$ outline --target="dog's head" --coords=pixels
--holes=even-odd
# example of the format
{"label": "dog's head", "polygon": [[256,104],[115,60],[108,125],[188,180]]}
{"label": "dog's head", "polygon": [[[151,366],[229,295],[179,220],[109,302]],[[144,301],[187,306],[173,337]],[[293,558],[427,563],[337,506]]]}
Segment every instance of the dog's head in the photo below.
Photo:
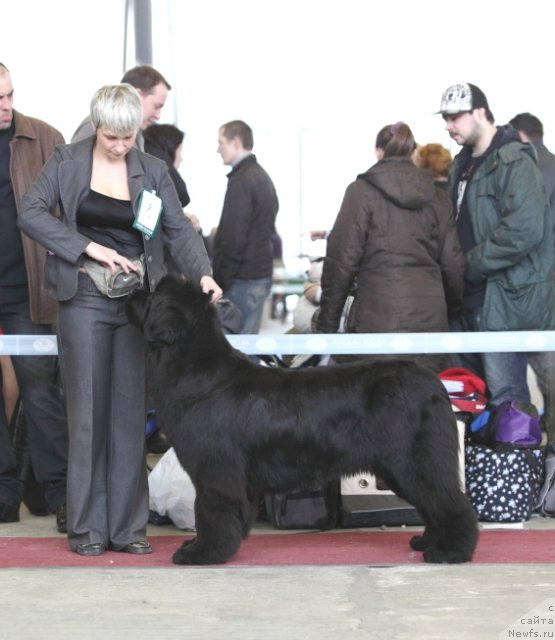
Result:
{"label": "dog's head", "polygon": [[130,322],[142,331],[147,342],[153,346],[168,346],[180,341],[189,339],[196,326],[200,323],[213,323],[215,311],[210,301],[210,295],[203,293],[199,287],[171,276],[166,276],[159,283],[154,293],[149,293],[143,290],[133,292],[126,301],[126,311]]}

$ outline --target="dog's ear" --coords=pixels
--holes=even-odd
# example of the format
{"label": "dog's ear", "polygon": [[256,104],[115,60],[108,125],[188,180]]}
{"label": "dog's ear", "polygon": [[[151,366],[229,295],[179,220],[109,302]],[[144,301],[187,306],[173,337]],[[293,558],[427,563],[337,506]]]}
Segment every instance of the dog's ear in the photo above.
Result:
{"label": "dog's ear", "polygon": [[183,281],[171,276],[165,276],[159,283],[149,301],[144,315],[143,332],[148,343],[154,346],[166,346],[191,339],[191,336],[195,335],[198,327],[206,318],[207,309],[215,313],[214,305],[210,303],[210,295],[203,293],[198,285]]}
{"label": "dog's ear", "polygon": [[138,290],[133,292],[127,297],[126,304],[126,311],[129,321],[135,326],[142,330],[143,330],[146,306],[150,295],[146,290]]}
{"label": "dog's ear", "polygon": [[145,315],[143,331],[147,342],[153,345],[171,345],[179,341],[186,339],[195,320],[194,311],[188,305],[180,284],[176,288],[174,283],[166,282],[164,286],[158,286],[153,296]]}
{"label": "dog's ear", "polygon": [[186,338],[188,334],[186,323],[184,323],[183,318],[177,314],[167,313],[161,315],[155,312],[152,312],[147,315],[144,326],[144,333],[146,341],[153,345],[171,345]]}

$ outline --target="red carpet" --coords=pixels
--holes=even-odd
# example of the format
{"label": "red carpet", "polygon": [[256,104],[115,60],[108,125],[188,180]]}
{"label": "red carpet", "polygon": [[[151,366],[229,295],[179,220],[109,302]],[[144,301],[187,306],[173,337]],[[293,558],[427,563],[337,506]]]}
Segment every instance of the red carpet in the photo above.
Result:
{"label": "red carpet", "polygon": [[[374,566],[416,564],[423,562],[421,553],[412,551],[408,544],[412,532],[366,531],[330,532],[256,534],[249,537],[243,544],[236,556],[224,566],[359,565]],[[98,557],[84,558],[69,550],[66,539],[60,538],[0,538],[0,568],[31,567],[174,567],[170,557],[187,536],[151,536],[149,540],[153,548],[152,555],[140,556],[109,551]],[[509,563],[555,563],[555,531],[486,531],[481,533],[474,562],[498,564]]]}

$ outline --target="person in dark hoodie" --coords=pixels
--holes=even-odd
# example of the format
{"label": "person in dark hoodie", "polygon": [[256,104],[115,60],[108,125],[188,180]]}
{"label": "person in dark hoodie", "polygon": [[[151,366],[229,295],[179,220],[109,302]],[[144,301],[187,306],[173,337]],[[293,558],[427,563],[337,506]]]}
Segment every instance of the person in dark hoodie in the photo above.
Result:
{"label": "person in dark hoodie", "polygon": [[143,131],[144,145],[144,151],[166,162],[170,176],[176,189],[182,207],[186,207],[190,203],[190,199],[185,182],[179,173],[178,170],[182,160],[182,150],[185,133],[174,125],[168,124],[151,124]]}
{"label": "person in dark hoodie", "polygon": [[[440,332],[449,330],[448,315],[456,312],[462,302],[464,258],[457,236],[455,222],[446,192],[436,187],[429,172],[416,166],[413,161],[416,144],[409,125],[399,122],[382,128],[376,138],[375,150],[378,162],[348,186],[338,215],[328,238],[322,277],[321,309],[315,326],[319,332],[333,333],[338,330],[345,301],[356,283],[356,295],[349,314],[346,328],[348,332]],[[411,356],[438,372],[449,365],[447,357],[440,354],[431,356]],[[333,358],[344,362],[348,356]]]}
{"label": "person in dark hoodie", "polygon": [[[497,127],[486,97],[482,90],[473,84],[461,83],[449,87],[443,94],[440,108],[449,136],[463,147],[450,169],[449,190],[456,213],[458,234],[466,259],[463,308],[457,317],[452,318],[451,327],[453,331],[492,331],[551,330],[555,328],[555,294],[553,280],[553,245],[552,222],[542,178],[533,147],[523,143],[512,126]],[[526,353],[505,353],[459,354],[456,364],[470,369],[486,380],[490,402],[494,406],[508,399],[529,403],[530,395],[526,377],[527,367]]]}

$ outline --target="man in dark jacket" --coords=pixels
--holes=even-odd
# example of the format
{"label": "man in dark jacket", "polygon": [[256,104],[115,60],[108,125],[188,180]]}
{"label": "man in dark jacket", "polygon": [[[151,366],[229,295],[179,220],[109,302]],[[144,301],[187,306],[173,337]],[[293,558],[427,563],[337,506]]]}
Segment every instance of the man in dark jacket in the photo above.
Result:
{"label": "man in dark jacket", "polygon": [[[518,131],[522,142],[528,142],[534,146],[538,160],[538,167],[542,175],[555,231],[555,154],[551,153],[543,142],[544,132],[543,125],[539,118],[529,113],[519,113],[508,122]],[[537,383],[544,400],[544,411],[542,419],[551,441],[555,440],[555,392],[553,375],[555,371],[555,352],[548,351],[528,353],[528,361],[536,375]]]}
{"label": "man in dark jacket", "polygon": [[[48,335],[54,333],[52,325],[55,321],[57,306],[42,287],[46,251],[19,231],[17,224],[21,198],[34,181],[56,145],[65,142],[60,132],[46,123],[13,110],[13,87],[9,70],[0,63],[0,326],[6,334]],[[34,475],[44,491],[50,510],[57,512],[57,524],[59,532],[66,532],[65,506],[68,441],[66,417],[58,375],[58,360],[56,356],[34,355],[12,357],[25,415],[29,453]],[[23,481],[18,476],[16,460],[11,444],[5,417],[1,406],[0,417],[0,522],[14,522],[19,520],[19,509],[24,493]]]}
{"label": "man in dark jacket", "polygon": [[278,209],[278,200],[273,183],[266,171],[258,164],[256,157],[252,152],[253,136],[251,128],[244,121],[232,121],[219,128],[218,151],[225,165],[231,166],[232,170],[228,175],[228,183],[221,216],[214,243],[213,265],[214,275],[227,297],[238,307],[243,316],[242,334],[257,334],[260,328],[264,304],[270,293],[273,273],[273,247],[272,238],[275,232],[275,220]]}
{"label": "man in dark jacket", "polygon": [[[443,115],[449,135],[463,148],[456,158],[450,174],[449,187],[456,214],[459,237],[466,259],[464,300],[462,310],[450,325],[453,331],[484,331],[549,330],[554,328],[555,314],[552,223],[542,178],[537,166],[535,151],[531,146],[522,142],[512,127],[496,127],[485,94],[477,87],[466,82],[448,87],[443,95],[439,112]],[[526,378],[527,362],[526,353],[505,353],[459,354],[457,364],[467,367],[485,379],[492,404],[497,405],[508,398],[529,404],[530,396]]]}

